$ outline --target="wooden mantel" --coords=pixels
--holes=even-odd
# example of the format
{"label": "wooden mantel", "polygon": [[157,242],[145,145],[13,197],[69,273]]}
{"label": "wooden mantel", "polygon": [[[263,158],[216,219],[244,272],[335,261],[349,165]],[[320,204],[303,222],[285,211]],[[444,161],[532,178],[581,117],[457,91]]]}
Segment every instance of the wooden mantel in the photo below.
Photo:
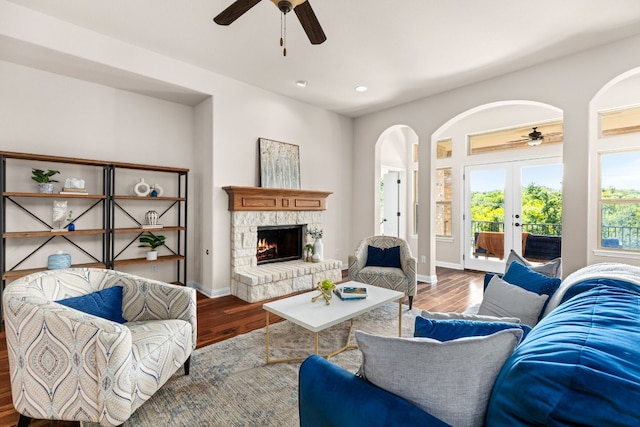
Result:
{"label": "wooden mantel", "polygon": [[326,199],[332,192],[321,191],[255,187],[228,186],[222,188],[227,192],[229,199],[229,211],[315,211],[326,210]]}

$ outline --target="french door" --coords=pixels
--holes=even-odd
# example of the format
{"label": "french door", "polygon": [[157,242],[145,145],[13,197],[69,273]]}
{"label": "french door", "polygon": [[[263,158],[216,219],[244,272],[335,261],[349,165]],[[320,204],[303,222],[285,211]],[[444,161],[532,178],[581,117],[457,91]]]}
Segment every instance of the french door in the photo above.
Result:
{"label": "french door", "polygon": [[502,273],[510,250],[522,255],[528,234],[561,235],[561,217],[562,166],[560,158],[540,159],[468,166],[464,170],[465,198],[463,263],[465,268],[486,271]]}

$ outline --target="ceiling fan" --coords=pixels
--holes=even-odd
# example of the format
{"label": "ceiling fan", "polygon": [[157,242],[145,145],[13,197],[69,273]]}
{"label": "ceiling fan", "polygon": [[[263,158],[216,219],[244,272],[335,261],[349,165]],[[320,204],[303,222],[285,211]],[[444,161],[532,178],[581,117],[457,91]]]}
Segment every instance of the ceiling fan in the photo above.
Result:
{"label": "ceiling fan", "polygon": [[[283,46],[283,55],[286,56],[286,15],[293,9],[304,30],[312,44],[321,44],[326,40],[326,36],[308,0],[271,0],[278,8],[282,12],[281,19],[281,32],[280,45]],[[229,25],[260,2],[262,0],[236,0],[218,15],[214,18],[214,22],[220,25]]]}
{"label": "ceiling fan", "polygon": [[[531,132],[527,135],[522,135],[522,139],[508,141],[507,144],[522,145],[525,143],[530,146],[538,146],[544,141],[545,137],[541,132],[537,130],[537,127],[533,127]],[[559,134],[559,132],[553,132],[552,135]]]}
{"label": "ceiling fan", "polygon": [[532,127],[533,131],[528,134],[528,140],[527,144],[531,146],[536,146],[540,145],[543,141],[544,137],[540,131],[537,131],[537,127]]}

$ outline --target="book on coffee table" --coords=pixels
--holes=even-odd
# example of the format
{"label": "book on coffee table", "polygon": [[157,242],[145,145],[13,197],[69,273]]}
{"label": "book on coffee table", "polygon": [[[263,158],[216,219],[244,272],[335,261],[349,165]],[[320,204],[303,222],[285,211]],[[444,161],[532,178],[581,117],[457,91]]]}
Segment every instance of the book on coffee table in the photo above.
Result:
{"label": "book on coffee table", "polygon": [[343,300],[363,299],[367,297],[367,287],[339,286],[333,291]]}

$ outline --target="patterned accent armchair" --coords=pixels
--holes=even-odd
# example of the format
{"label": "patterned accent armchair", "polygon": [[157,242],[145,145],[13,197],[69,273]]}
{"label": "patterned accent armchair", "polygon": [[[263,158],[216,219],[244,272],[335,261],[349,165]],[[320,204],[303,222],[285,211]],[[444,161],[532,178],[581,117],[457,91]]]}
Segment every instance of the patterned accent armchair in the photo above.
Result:
{"label": "patterned accent armchair", "polygon": [[[19,426],[28,425],[31,418],[57,420],[98,422],[106,426],[121,424],[148,399],[183,365],[188,375],[190,355],[196,344],[196,298],[194,289],[165,283],[111,270],[73,268],[35,273],[14,281],[5,288],[3,300],[13,405],[21,415]],[[127,322],[122,324],[81,312],[54,301],[90,294],[114,286],[122,286],[122,316]]]}
{"label": "patterned accent armchair", "polygon": [[[389,236],[370,236],[362,240],[359,244],[354,255],[349,255],[348,279],[372,285],[404,292],[408,297],[410,310],[412,307],[413,298],[417,292],[417,277],[416,273],[417,261],[412,255],[407,241],[401,238]],[[400,247],[400,256],[401,268],[371,266],[367,266],[368,246],[373,246],[379,248],[386,249],[398,246]]]}

